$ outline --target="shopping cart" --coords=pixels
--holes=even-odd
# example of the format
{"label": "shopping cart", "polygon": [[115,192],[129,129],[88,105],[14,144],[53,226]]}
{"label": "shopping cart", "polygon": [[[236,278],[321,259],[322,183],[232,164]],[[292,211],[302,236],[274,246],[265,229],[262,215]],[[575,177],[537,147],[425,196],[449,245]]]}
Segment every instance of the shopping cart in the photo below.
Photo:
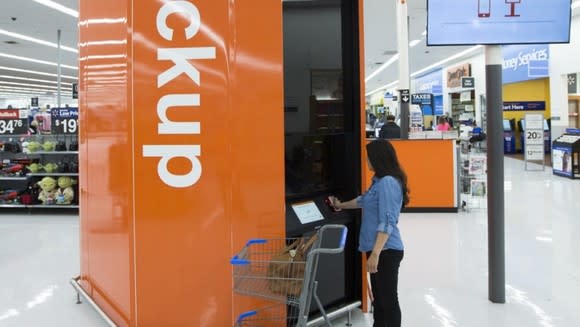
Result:
{"label": "shopping cart", "polygon": [[[324,225],[313,236],[300,238],[266,239],[250,240],[246,245],[232,260],[234,280],[234,291],[239,294],[265,299],[278,304],[261,310],[252,311],[241,316],[238,320],[236,326],[289,326],[306,327],[309,311],[313,299],[329,327],[332,325],[317,294],[318,283],[315,278],[318,267],[319,258],[321,254],[338,254],[343,252],[347,234],[347,226],[339,225]],[[325,238],[331,232],[341,232],[338,248],[325,248],[321,247]],[[280,254],[284,252],[290,253],[299,251],[300,245],[309,248],[303,257],[297,255],[293,261],[280,260]]]}

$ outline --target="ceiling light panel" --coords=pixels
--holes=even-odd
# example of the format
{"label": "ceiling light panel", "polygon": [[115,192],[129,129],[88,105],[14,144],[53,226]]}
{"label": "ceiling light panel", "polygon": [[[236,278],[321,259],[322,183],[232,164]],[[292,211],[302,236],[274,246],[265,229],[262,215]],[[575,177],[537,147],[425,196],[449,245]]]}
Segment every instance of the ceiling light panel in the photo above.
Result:
{"label": "ceiling light panel", "polygon": [[[58,44],[56,43],[38,39],[33,37],[31,37],[17,33],[12,32],[1,29],[0,30],[0,35],[5,35],[14,38],[31,42],[38,44],[43,45],[54,48],[58,48]],[[61,45],[61,49],[65,51],[76,53],[78,53],[78,50],[74,48]]]}
{"label": "ceiling light panel", "polygon": [[[46,80],[30,78],[14,76],[6,75],[0,75],[0,79],[20,80],[24,81],[28,81],[45,83],[54,84],[58,84],[58,82],[56,81]],[[65,82],[61,82],[62,85],[72,85],[72,83]]]}
{"label": "ceiling light panel", "polygon": [[34,0],[34,2],[41,4],[50,8],[61,12],[76,18],[78,18],[79,14],[76,10],[69,8],[60,4],[50,0]]}
{"label": "ceiling light panel", "polygon": [[[0,57],[17,60],[31,62],[36,63],[53,66],[58,66],[58,64],[54,62],[47,61],[36,59],[25,57],[7,54],[5,53],[0,53]],[[68,65],[61,64],[61,67],[76,70],[78,70],[78,67],[76,67]]]}
{"label": "ceiling light panel", "polygon": [[54,90],[58,89],[58,86],[53,86],[36,84],[22,83],[15,82],[1,81],[0,79],[0,84],[11,85],[21,86],[34,87],[50,89],[54,89]]}
{"label": "ceiling light panel", "polygon": [[[24,73],[33,74],[42,76],[59,77],[56,75],[58,74],[41,72],[29,70],[16,68],[12,67],[0,66],[0,71],[4,70],[5,71],[10,71]],[[66,75],[61,75],[62,79],[63,78],[78,80],[78,77],[74,76]]]}

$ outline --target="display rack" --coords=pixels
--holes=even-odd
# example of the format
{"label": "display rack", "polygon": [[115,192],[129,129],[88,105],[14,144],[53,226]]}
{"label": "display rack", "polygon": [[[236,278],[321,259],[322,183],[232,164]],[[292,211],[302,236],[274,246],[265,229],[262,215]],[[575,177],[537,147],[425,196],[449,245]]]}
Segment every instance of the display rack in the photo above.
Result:
{"label": "display rack", "polygon": [[567,129],[565,134],[559,137],[553,142],[552,151],[552,162],[553,174],[556,175],[573,179],[580,178],[580,129]]}
{"label": "display rack", "polygon": [[460,143],[460,182],[461,206],[462,210],[467,211],[474,209],[487,209],[487,158],[485,148],[477,147],[467,139],[462,139]]}
{"label": "display rack", "polygon": [[[52,178],[56,181],[62,177],[71,177],[78,184],[78,143],[77,139],[78,125],[78,109],[70,108],[42,110],[34,109],[8,110],[0,109],[4,117],[13,112],[15,116],[3,121],[3,126],[14,126],[14,128],[0,130],[0,208],[11,209],[78,209],[78,188],[74,185],[54,193],[43,203],[39,199],[40,189],[38,183],[44,179]],[[75,196],[71,204],[64,196],[65,191],[70,195],[71,188]]]}

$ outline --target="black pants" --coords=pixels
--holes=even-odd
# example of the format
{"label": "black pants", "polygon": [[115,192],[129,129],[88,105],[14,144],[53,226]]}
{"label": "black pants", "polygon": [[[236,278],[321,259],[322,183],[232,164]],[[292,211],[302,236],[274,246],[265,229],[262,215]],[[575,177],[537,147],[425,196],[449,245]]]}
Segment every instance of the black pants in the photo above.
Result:
{"label": "black pants", "polygon": [[[398,299],[398,277],[399,267],[404,255],[403,251],[392,250],[390,249],[381,251],[379,259],[378,272],[370,275],[372,291],[374,297],[373,308],[374,322],[373,327],[401,327],[401,312]],[[367,257],[371,254],[368,252]]]}

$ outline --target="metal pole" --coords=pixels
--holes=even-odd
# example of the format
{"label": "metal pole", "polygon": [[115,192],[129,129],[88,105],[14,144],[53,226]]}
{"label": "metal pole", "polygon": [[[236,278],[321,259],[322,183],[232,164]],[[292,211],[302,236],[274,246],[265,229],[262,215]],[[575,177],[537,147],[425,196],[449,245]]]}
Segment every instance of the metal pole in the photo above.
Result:
{"label": "metal pole", "polygon": [[494,303],[505,303],[505,267],[504,196],[504,163],[502,123],[503,117],[502,72],[503,61],[500,46],[485,46],[486,69],[487,115],[488,123],[487,127],[488,133],[488,193],[488,242],[489,300]]}
{"label": "metal pole", "polygon": [[[405,0],[399,0],[397,3],[397,28],[398,48],[399,60],[398,58],[399,80],[399,89],[410,89],[409,72],[409,56],[408,17],[407,4]],[[400,120],[401,134],[401,139],[409,139],[409,103],[404,103],[401,96],[399,95]]]}
{"label": "metal pole", "polygon": [[57,32],[57,40],[58,38],[57,47],[57,77],[57,108],[61,108],[61,31],[60,28]]}

